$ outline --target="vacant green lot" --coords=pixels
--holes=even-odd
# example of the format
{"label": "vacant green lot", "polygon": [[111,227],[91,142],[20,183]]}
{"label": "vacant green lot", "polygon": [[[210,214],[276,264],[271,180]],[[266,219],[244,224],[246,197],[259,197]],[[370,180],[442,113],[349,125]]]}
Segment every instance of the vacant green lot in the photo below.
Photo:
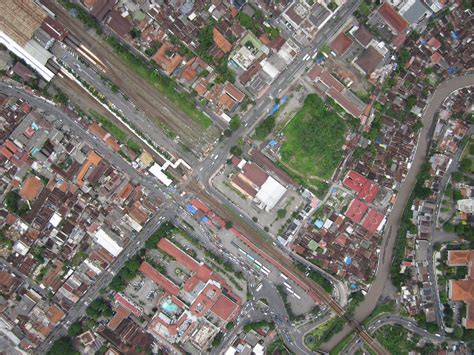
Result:
{"label": "vacant green lot", "polygon": [[419,336],[417,335],[410,334],[410,332],[403,327],[399,325],[386,325],[376,331],[375,336],[379,343],[383,345],[388,352],[392,354],[407,354],[411,351],[416,350],[416,345],[419,340]]}
{"label": "vacant green lot", "polygon": [[327,109],[323,101],[315,94],[307,95],[303,106],[283,131],[285,137],[285,141],[282,146],[281,153],[282,161],[298,172],[306,178],[317,176],[326,179],[330,178],[342,157],[342,147],[344,140],[346,129],[345,122],[333,111]]}

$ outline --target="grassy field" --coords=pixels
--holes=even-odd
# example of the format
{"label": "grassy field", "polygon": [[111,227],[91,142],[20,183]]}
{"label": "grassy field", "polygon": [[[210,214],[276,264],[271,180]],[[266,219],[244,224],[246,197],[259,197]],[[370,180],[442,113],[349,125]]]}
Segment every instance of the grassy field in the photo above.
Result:
{"label": "grassy field", "polygon": [[410,334],[410,332],[403,327],[399,325],[386,325],[376,331],[375,336],[379,343],[383,345],[387,351],[391,354],[407,354],[411,351],[416,350],[416,345],[419,339],[419,336]]}
{"label": "grassy field", "polygon": [[306,99],[303,106],[283,131],[285,139],[281,149],[281,153],[282,161],[305,177],[317,176],[326,179],[330,178],[342,157],[342,147],[344,140],[346,129],[345,122],[333,111],[328,110],[322,100],[316,94],[309,94]]}
{"label": "grassy field", "polygon": [[150,69],[143,59],[138,57],[132,53],[115,39],[112,37],[107,37],[107,41],[113,48],[116,54],[131,68],[141,77],[155,87],[159,92],[165,96],[187,115],[204,128],[210,127],[213,123],[211,119],[197,109],[193,100],[189,98],[189,94],[178,92],[174,81],[170,78],[164,76]]}

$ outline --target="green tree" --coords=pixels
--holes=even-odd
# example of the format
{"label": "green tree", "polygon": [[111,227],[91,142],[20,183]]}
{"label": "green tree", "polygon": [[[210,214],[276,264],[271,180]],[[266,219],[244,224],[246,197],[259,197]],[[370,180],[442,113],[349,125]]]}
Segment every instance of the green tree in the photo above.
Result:
{"label": "green tree", "polygon": [[68,331],[68,335],[72,337],[76,337],[77,336],[83,332],[82,324],[79,322],[75,322],[69,327]]}
{"label": "green tree", "polygon": [[273,130],[275,126],[275,118],[272,114],[272,116],[269,116],[262,121],[257,127],[254,134],[254,138],[261,141],[265,139]]}
{"label": "green tree", "polygon": [[86,309],[86,314],[93,319],[97,319],[101,317],[111,317],[113,314],[109,304],[103,298],[99,297],[94,300],[90,304]]}
{"label": "green tree", "polygon": [[233,225],[232,221],[226,221],[225,223],[225,227],[226,229],[230,229],[234,226]]}
{"label": "green tree", "polygon": [[403,68],[410,58],[410,56],[411,56],[409,51],[407,48],[403,48],[400,52],[398,59],[398,70],[400,70]]}
{"label": "green tree", "polygon": [[240,127],[241,123],[241,122],[238,116],[235,116],[231,118],[231,120],[229,124],[229,129],[234,132],[235,131]]}
{"label": "green tree", "polygon": [[285,217],[287,212],[286,209],[279,209],[277,212],[277,217],[280,219]]}
{"label": "green tree", "polygon": [[443,225],[443,229],[445,232],[452,233],[454,232],[454,227],[456,227],[452,224],[450,223],[446,223]]}
{"label": "green tree", "polygon": [[462,159],[459,165],[459,170],[462,172],[466,173],[470,172],[472,163],[471,159],[468,157],[466,157]]}
{"label": "green tree", "polygon": [[7,193],[7,194],[5,198],[5,206],[7,210],[15,214],[18,212],[18,205],[20,201],[20,197],[17,191],[16,190],[12,190]]}
{"label": "green tree", "polygon": [[215,26],[215,21],[211,19],[212,20],[208,23],[200,30],[198,39],[199,43],[199,45],[196,51],[199,55],[206,59],[210,59],[212,60],[207,52],[212,47],[214,43],[213,36],[213,30]]}
{"label": "green tree", "polygon": [[77,355],[81,354],[74,348],[71,338],[68,336],[66,336],[59,339],[53,344],[51,348],[47,353],[49,355],[66,355],[64,354],[73,355]]}
{"label": "green tree", "polygon": [[416,105],[417,101],[417,97],[415,95],[411,95],[407,97],[406,102],[407,110],[410,110]]}
{"label": "green tree", "polygon": [[240,156],[242,153],[242,149],[238,146],[232,146],[230,149],[230,153],[236,156]]}
{"label": "green tree", "polygon": [[458,339],[462,339],[463,334],[464,332],[463,333],[463,328],[461,326],[457,326],[454,328],[453,335],[454,337]]}
{"label": "green tree", "polygon": [[130,32],[131,37],[135,39],[139,38],[141,35],[141,31],[137,28],[133,28]]}

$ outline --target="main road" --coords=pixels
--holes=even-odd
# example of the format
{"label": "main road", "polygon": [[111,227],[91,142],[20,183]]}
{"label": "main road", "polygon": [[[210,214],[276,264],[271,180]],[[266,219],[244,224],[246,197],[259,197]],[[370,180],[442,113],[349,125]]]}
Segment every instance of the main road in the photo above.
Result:
{"label": "main road", "polygon": [[[387,325],[398,325],[402,326],[412,333],[419,335],[423,339],[429,340],[434,343],[438,343],[447,342],[454,343],[456,342],[440,334],[433,334],[422,328],[413,319],[392,314],[387,315],[382,315],[372,320],[366,329],[372,334],[378,329]],[[362,345],[358,337],[354,337],[340,354],[343,355],[351,355],[357,352],[358,348]]]}
{"label": "main road", "polygon": [[[218,157],[213,161],[209,160],[202,162],[199,167],[205,167],[200,173],[198,167],[194,169],[196,170],[198,179],[204,183],[210,179],[216,172],[221,165],[225,163],[230,148],[235,145],[241,137],[244,137],[251,133],[258,123],[266,116],[274,102],[274,98],[287,89],[291,87],[292,83],[302,75],[308,62],[303,59],[306,55],[317,51],[320,46],[337,33],[337,32],[360,5],[361,0],[349,1],[342,6],[334,17],[326,23],[324,27],[318,32],[314,41],[308,46],[303,48],[296,59],[291,63],[285,69],[271,85],[268,92],[261,99],[257,100],[255,104],[242,118],[243,125],[229,138],[221,142],[212,152]],[[213,162],[213,166],[209,169],[209,162]]]}
{"label": "main road", "polygon": [[[447,97],[453,92],[462,88],[474,85],[474,73],[470,73],[465,75],[449,79],[439,85],[429,100],[423,114],[422,120],[423,126],[420,133],[416,150],[412,163],[411,168],[397,195],[397,197],[387,221],[385,229],[388,232],[384,234],[376,277],[363,301],[356,310],[354,314],[354,319],[359,323],[364,321],[372,312],[376,306],[383,291],[385,284],[389,278],[393,255],[393,250],[398,232],[402,214],[416,182],[416,179],[422,165],[426,159],[427,152],[430,142],[436,115],[440,107]],[[342,331],[334,336],[329,342],[323,345],[322,349],[327,351],[333,348],[337,344],[353,330],[350,325],[346,325]]]}
{"label": "main road", "polygon": [[[130,243],[126,245],[121,253],[113,262],[108,269],[100,274],[77,303],[68,312],[59,325],[53,329],[47,338],[36,350],[37,353],[46,353],[52,343],[67,333],[67,327],[78,319],[83,316],[87,305],[93,300],[99,296],[100,290],[108,285],[116,273],[121,269],[123,265],[129,258],[137,253],[143,247],[145,242],[158,228],[163,221],[173,219],[175,214],[173,208],[174,199],[169,198],[161,207],[160,211],[149,220],[144,227]],[[149,177],[140,175],[121,157],[111,150],[101,141],[95,139],[76,121],[50,102],[26,92],[21,89],[0,81],[0,92],[9,96],[20,98],[28,101],[31,105],[48,114],[53,115],[71,128],[81,139],[85,141],[109,161],[126,173],[138,183],[148,188],[154,194],[163,200],[167,199],[165,193],[160,190],[158,185]],[[11,269],[11,265],[0,259],[0,263]]]}

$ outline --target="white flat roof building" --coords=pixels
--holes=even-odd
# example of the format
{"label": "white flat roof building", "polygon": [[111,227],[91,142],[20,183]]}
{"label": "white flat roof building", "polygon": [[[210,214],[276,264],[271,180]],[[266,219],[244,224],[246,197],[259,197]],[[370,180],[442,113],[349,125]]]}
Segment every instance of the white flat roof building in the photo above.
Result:
{"label": "white flat roof building", "polygon": [[0,43],[4,45],[9,50],[17,56],[21,58],[41,76],[45,80],[49,82],[54,76],[55,74],[47,68],[45,65],[47,61],[52,55],[33,40],[31,40],[23,47],[21,46],[11,38],[7,34],[0,30]]}
{"label": "white flat roof building", "polygon": [[123,249],[117,242],[113,239],[101,228],[96,232],[95,237],[96,242],[109,252],[109,253],[115,257],[119,255]]}
{"label": "white flat roof building", "polygon": [[158,180],[164,184],[166,186],[167,186],[171,185],[172,181],[162,170],[162,167],[155,163],[149,170],[151,174],[152,174],[159,179]]}
{"label": "white flat roof building", "polygon": [[285,193],[287,189],[276,180],[273,177],[269,176],[256,195],[256,198],[265,205],[265,209],[268,211],[272,209],[279,201]]}

